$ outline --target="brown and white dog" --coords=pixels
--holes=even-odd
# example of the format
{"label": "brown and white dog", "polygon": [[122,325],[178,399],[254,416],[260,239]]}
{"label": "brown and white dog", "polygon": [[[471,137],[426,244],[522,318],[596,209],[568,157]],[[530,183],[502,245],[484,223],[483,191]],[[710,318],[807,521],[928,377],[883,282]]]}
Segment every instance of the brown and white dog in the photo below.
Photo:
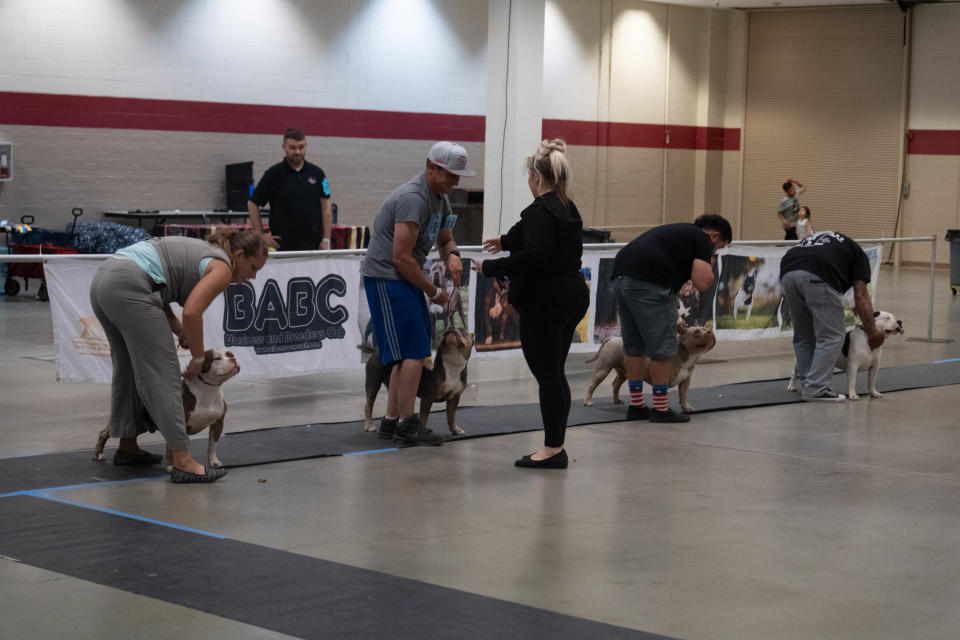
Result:
{"label": "brown and white dog", "polygon": [[[215,468],[224,466],[216,454],[216,446],[222,433],[227,406],[222,393],[221,385],[239,372],[240,368],[232,352],[222,349],[210,349],[205,352],[201,372],[197,378],[190,380],[182,379],[182,393],[187,435],[194,435],[209,427],[208,451],[207,456],[209,466]],[[109,437],[109,424],[99,434],[95,449],[94,460],[103,460],[104,447]],[[150,432],[155,431],[156,427],[149,415],[145,413],[145,421],[150,427]],[[168,472],[172,467],[171,452],[168,448],[166,459]]]}
{"label": "brown and white dog", "polygon": [[[467,363],[474,347],[474,336],[461,329],[451,327],[444,332],[431,368],[426,363],[421,375],[417,396],[421,399],[419,416],[422,424],[427,425],[430,409],[433,403],[445,401],[448,428],[453,435],[464,435],[465,431],[456,424],[456,413],[460,398],[467,386]],[[371,354],[366,364],[366,379],[365,383],[366,399],[364,408],[365,422],[365,431],[375,431],[377,427],[373,420],[373,406],[381,385],[387,386],[393,367],[382,365],[378,352],[375,347],[361,346],[362,350]]]}
{"label": "brown and white dog", "polygon": [[[876,388],[878,373],[883,346],[871,351],[865,330],[859,324],[846,333],[843,346],[836,362],[836,368],[846,371],[848,378],[848,388],[847,399],[857,400],[861,397],[856,392],[856,378],[859,370],[868,369],[868,388],[871,398],[881,398],[882,394]],[[892,314],[884,311],[875,311],[874,320],[878,328],[888,337],[892,335],[902,335],[904,331],[901,321]],[[792,375],[786,390],[793,392],[797,390],[797,368],[795,363]]]}
{"label": "brown and white dog", "polygon": [[[678,328],[678,353],[670,359],[672,369],[669,386],[678,388],[681,409],[686,413],[691,413],[695,409],[685,400],[695,365],[701,355],[712,349],[716,343],[715,335],[711,329],[704,327],[687,327],[681,324]],[[618,337],[611,337],[604,340],[599,351],[585,362],[596,362],[594,374],[588,386],[584,402],[584,406],[593,406],[593,394],[598,385],[607,377],[611,370],[616,370],[616,376],[613,382],[614,404],[622,404],[619,394],[620,387],[627,379],[622,338]],[[650,384],[648,375],[644,380]]]}

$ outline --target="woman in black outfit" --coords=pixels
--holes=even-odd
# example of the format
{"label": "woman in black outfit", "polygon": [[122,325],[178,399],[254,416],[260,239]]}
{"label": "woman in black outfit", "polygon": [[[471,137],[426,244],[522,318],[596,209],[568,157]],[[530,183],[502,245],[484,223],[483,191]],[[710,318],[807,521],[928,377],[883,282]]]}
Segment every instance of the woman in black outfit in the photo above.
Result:
{"label": "woman in black outfit", "polygon": [[510,251],[510,257],[477,261],[473,267],[488,277],[509,278],[508,300],[518,311],[522,352],[529,367],[538,382],[540,406],[545,432],[544,447],[516,461],[518,467],[564,469],[568,464],[568,456],[563,448],[565,431],[572,396],[563,370],[574,332],[589,307],[589,292],[580,270],[582,251],[582,220],[575,205],[566,195],[570,173],[563,140],[541,141],[535,155],[527,159],[529,187],[535,199],[521,214],[521,219],[504,235],[484,241],[483,248],[494,254],[504,250]]}

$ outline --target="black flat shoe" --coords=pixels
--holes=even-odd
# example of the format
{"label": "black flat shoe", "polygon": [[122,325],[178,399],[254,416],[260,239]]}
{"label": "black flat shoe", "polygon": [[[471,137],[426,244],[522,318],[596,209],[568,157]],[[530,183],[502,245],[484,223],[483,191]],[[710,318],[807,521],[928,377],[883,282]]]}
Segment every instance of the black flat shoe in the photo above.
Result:
{"label": "black flat shoe", "polygon": [[122,451],[118,449],[114,454],[113,464],[117,466],[136,466],[157,464],[162,461],[163,456],[144,451],[138,454]]}
{"label": "black flat shoe", "polygon": [[523,456],[522,458],[515,461],[515,466],[519,467],[530,468],[555,469],[566,469],[568,466],[568,457],[565,450],[561,450],[560,452],[548,458],[541,460],[533,460],[530,455]]}

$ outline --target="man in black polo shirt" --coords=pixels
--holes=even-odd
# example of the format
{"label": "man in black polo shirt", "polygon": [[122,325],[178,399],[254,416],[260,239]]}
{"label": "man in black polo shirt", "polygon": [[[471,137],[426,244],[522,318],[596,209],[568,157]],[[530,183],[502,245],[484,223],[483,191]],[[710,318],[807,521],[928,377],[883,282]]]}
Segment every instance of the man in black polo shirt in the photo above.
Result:
{"label": "man in black polo shirt", "polygon": [[[671,373],[670,360],[677,352],[677,327],[678,313],[676,295],[681,286],[689,279],[698,291],[705,291],[713,283],[712,255],[732,240],[732,231],[728,221],[716,214],[703,214],[693,224],[685,223],[663,225],[647,231],[619,251],[615,259],[612,276],[618,305],[631,402],[627,412],[626,420],[640,420],[649,418],[651,422],[688,422],[690,417],[670,411],[667,396]],[[643,380],[648,371],[653,393],[653,410],[646,406],[643,397]]]}
{"label": "man in black polo shirt", "polygon": [[270,230],[272,235],[267,235],[267,245],[285,251],[329,249],[332,226],[332,213],[331,194],[326,176],[321,168],[305,160],[307,142],[302,129],[290,128],[284,132],[282,148],[286,159],[267,169],[248,201],[248,210],[252,228],[263,233],[260,211],[269,201],[270,207]]}
{"label": "man in black polo shirt", "polygon": [[829,385],[837,358],[843,346],[845,335],[845,318],[842,299],[845,291],[852,287],[854,292],[854,309],[866,331],[870,348],[874,350],[884,343],[884,334],[875,324],[872,303],[866,286],[871,276],[869,261],[861,247],[849,237],[835,231],[821,231],[806,238],[786,252],[780,266],[781,291],[790,311],[794,331],[793,341],[802,398],[806,401],[844,401],[846,396],[832,391]]}

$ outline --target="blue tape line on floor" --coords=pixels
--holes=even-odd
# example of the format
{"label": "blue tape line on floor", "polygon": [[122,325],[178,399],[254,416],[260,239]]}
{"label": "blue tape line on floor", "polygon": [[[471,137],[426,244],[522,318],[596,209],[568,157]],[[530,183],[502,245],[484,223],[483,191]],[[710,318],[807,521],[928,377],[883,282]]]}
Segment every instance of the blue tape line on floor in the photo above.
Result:
{"label": "blue tape line on floor", "polygon": [[0,494],[0,498],[4,498],[21,495],[35,495],[41,493],[48,493],[58,491],[122,484],[134,483],[167,478],[164,476],[155,476],[146,478],[137,478],[125,480],[113,481],[107,481],[78,484],[36,489],[18,491],[4,494]]}
{"label": "blue tape line on floor", "polygon": [[383,449],[371,450],[352,452],[341,454],[344,456],[350,456],[363,455],[375,453],[387,452],[398,451],[398,448],[385,448]]}
{"label": "blue tape line on floor", "polygon": [[960,362],[960,358],[950,358],[952,359],[947,359],[935,361],[934,364],[940,364],[954,362]]}
{"label": "blue tape line on floor", "polygon": [[57,498],[40,491],[28,492],[30,496],[59,503],[117,516],[183,531],[220,539],[228,539],[226,536],[202,530],[187,527],[123,512],[99,507],[80,502]]}

